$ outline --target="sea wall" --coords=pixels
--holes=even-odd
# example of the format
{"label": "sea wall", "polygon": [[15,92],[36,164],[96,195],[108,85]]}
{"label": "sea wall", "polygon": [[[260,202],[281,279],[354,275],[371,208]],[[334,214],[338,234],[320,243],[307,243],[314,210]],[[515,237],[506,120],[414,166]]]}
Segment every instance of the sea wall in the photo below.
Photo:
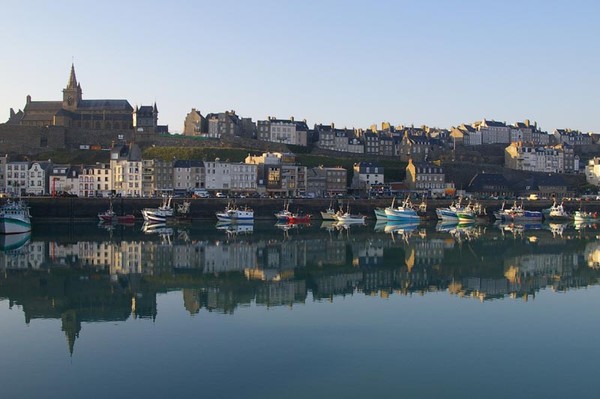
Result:
{"label": "sea wall", "polygon": [[[65,219],[75,220],[82,219],[96,219],[98,213],[106,210],[109,206],[109,200],[98,198],[66,198],[32,197],[26,199],[31,209],[31,213],[34,218]],[[216,220],[215,212],[223,210],[229,201],[234,200],[210,198],[208,199],[186,199],[191,201],[190,214],[193,219]],[[255,210],[255,219],[274,219],[274,213],[284,208],[284,199],[238,199],[234,201],[239,207],[248,206]],[[119,214],[133,214],[141,220],[141,210],[146,207],[157,207],[163,202],[159,199],[131,198],[118,198],[113,200],[113,209]],[[390,205],[390,199],[381,199],[347,200],[339,200],[335,205],[343,204],[344,210],[350,204],[351,213],[360,213],[374,220],[373,210],[377,207],[386,207]],[[302,211],[313,215],[316,219],[320,219],[320,212],[328,208],[331,203],[329,199],[294,199],[290,201],[289,210],[293,212]],[[427,208],[427,217],[435,220],[435,208],[449,205],[451,201],[445,200],[428,201]],[[552,201],[543,200],[541,201],[525,201],[524,207],[531,210],[541,210],[550,206]],[[490,200],[482,202],[490,216],[494,210],[499,209],[502,205],[501,201]],[[600,211],[600,201],[587,201],[583,203],[586,210],[593,211]],[[564,203],[567,212],[579,209],[581,203],[574,201]],[[180,198],[173,200],[175,207],[185,200]]]}

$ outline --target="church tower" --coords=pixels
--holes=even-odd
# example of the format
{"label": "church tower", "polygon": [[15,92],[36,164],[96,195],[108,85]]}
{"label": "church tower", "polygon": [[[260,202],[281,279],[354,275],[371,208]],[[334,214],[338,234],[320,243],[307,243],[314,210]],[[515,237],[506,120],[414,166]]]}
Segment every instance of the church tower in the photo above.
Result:
{"label": "church tower", "polygon": [[67,86],[63,91],[63,108],[68,110],[73,111],[77,109],[78,105],[82,98],[82,92],[80,84],[77,81],[74,68],[74,63],[72,65],[69,78]]}

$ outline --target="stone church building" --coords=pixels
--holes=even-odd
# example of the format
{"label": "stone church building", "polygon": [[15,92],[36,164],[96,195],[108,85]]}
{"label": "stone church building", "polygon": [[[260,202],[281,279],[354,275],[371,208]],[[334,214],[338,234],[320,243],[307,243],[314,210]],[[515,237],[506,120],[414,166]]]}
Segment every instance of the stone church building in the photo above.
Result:
{"label": "stone church building", "polygon": [[168,126],[158,126],[158,112],[156,104],[152,106],[144,106],[133,108],[126,99],[84,99],[82,95],[82,88],[76,77],[74,65],[72,65],[67,86],[63,90],[62,101],[33,101],[28,94],[24,109],[17,112],[11,109],[7,124],[14,125],[42,127],[55,126],[75,129],[113,131],[118,130],[135,130],[140,133],[150,134],[168,132]]}

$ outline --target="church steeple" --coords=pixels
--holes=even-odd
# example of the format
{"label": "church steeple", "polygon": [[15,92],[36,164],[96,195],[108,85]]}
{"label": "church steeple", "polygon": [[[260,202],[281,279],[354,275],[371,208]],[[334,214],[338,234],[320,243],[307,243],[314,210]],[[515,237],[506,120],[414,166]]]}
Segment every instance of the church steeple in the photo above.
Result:
{"label": "church steeple", "polygon": [[69,79],[66,90],[67,89],[74,89],[78,87],[78,85],[74,68],[74,64],[72,64]]}
{"label": "church steeple", "polygon": [[74,64],[72,64],[68,81],[67,86],[63,91],[63,108],[69,110],[73,110],[77,109],[78,105],[82,98],[82,91],[80,83],[77,82],[74,66]]}

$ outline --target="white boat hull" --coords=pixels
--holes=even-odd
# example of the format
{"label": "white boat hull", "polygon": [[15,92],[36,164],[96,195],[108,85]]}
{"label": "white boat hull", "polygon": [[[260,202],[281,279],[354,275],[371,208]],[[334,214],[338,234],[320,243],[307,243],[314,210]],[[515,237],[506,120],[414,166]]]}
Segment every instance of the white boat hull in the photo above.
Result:
{"label": "white boat hull", "polygon": [[12,217],[0,217],[0,234],[17,234],[29,232],[31,231],[31,223],[28,218]]}
{"label": "white boat hull", "polygon": [[388,221],[402,221],[413,220],[418,221],[421,219],[418,215],[415,210],[409,209],[394,209],[386,208],[385,212]]}

